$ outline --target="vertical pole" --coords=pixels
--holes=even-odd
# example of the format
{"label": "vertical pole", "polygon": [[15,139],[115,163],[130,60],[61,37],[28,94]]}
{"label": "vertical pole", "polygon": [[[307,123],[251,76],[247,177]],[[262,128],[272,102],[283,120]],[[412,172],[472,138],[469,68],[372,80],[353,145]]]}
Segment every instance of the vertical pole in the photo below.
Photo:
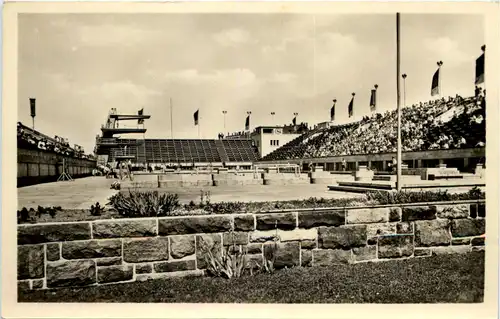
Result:
{"label": "vertical pole", "polygon": [[35,130],[35,124],[34,117],[32,117],[32,129]]}
{"label": "vertical pole", "polygon": [[402,159],[401,148],[401,122],[400,89],[400,13],[397,13],[396,17],[397,27],[396,25],[397,41],[397,100],[397,182],[396,186],[398,191],[401,191],[402,187],[401,182],[401,163]]}
{"label": "vertical pole", "polygon": [[172,98],[170,98],[170,110],[171,126],[171,136],[172,140],[174,138],[173,133],[173,113]]}

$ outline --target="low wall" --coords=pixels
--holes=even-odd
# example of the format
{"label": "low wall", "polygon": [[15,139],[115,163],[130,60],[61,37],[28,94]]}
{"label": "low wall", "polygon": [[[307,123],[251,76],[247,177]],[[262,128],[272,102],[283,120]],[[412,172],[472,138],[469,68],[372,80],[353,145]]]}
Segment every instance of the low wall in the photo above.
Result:
{"label": "low wall", "polygon": [[265,173],[262,175],[263,181],[263,185],[283,185],[306,184],[310,184],[311,182],[308,174],[304,173],[300,174],[288,173]]}
{"label": "low wall", "polygon": [[478,201],[470,201],[340,208],[289,210],[268,213],[152,218],[18,225],[18,285],[24,289],[40,289],[100,285],[112,283],[138,281],[176,276],[205,275],[206,265],[202,249],[203,245],[219,250],[233,244],[247,253],[247,260],[261,263],[272,250],[276,233],[278,242],[275,264],[276,268],[300,266],[304,267],[424,257],[439,254],[464,253],[485,248],[485,201]]}
{"label": "low wall", "polygon": [[191,172],[191,174],[183,174],[169,173],[158,175],[158,185],[160,188],[165,187],[181,187],[204,186],[213,186],[212,175],[210,174],[196,174],[195,172]]}
{"label": "low wall", "polygon": [[257,173],[249,171],[243,173],[234,173],[214,174],[212,175],[213,181],[213,186],[234,185],[263,185],[262,173]]}

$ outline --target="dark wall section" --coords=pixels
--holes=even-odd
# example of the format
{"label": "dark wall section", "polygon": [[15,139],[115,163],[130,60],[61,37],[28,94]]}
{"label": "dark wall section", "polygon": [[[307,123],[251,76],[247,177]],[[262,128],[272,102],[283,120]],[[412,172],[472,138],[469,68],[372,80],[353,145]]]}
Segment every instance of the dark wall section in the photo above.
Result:
{"label": "dark wall section", "polygon": [[18,155],[17,180],[17,187],[21,187],[43,183],[56,181],[63,172],[63,159],[65,160],[67,173],[74,179],[93,175],[92,171],[96,166],[96,161],[65,156],[51,152],[39,150],[33,150],[18,148],[17,151]]}

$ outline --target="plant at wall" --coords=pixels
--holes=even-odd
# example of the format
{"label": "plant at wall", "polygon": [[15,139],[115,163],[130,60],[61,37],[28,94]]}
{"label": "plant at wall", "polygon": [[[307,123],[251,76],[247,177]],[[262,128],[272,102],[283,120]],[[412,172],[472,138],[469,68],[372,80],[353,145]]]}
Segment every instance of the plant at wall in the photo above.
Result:
{"label": "plant at wall", "polygon": [[51,216],[53,218],[55,218],[57,211],[61,211],[63,209],[59,206],[47,207],[38,206],[36,210],[33,208],[28,209],[24,207],[19,211],[18,212],[18,223],[21,223],[36,222],[36,219],[42,217],[42,215],[47,214]]}
{"label": "plant at wall", "polygon": [[208,273],[213,276],[226,278],[228,279],[241,277],[247,265],[247,261],[246,252],[241,252],[239,248],[235,244],[235,235],[233,230],[231,230],[230,234],[233,244],[227,247],[219,253],[212,251],[214,251],[213,247],[208,248],[205,244],[202,249],[207,266]]}
{"label": "plant at wall", "polygon": [[180,206],[178,196],[177,194],[160,194],[156,191],[150,192],[137,192],[129,190],[128,195],[121,192],[112,196],[109,200],[109,205],[121,215],[127,217],[144,217],[167,216],[174,210]]}
{"label": "plant at wall", "polygon": [[94,216],[101,216],[101,215],[104,210],[100,205],[100,204],[98,201],[95,205],[91,205],[90,210],[91,215]]}
{"label": "plant at wall", "polygon": [[466,193],[450,194],[447,190],[443,191],[398,191],[389,192],[371,191],[366,193],[366,199],[369,201],[373,201],[379,204],[398,204],[422,202],[452,201],[455,200],[471,200],[484,199],[486,194],[476,187]]}

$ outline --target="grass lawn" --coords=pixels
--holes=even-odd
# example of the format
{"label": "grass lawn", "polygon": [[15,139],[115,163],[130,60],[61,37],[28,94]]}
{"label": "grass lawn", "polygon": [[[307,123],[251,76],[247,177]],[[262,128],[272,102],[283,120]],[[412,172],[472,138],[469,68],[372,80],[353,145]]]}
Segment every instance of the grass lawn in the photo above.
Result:
{"label": "grass lawn", "polygon": [[262,274],[229,280],[220,278],[181,278],[156,280],[124,284],[72,289],[67,288],[53,291],[41,291],[19,292],[18,298],[19,302],[174,302],[195,303],[199,302],[216,303],[401,303],[466,303],[483,301],[484,287],[484,252],[475,252],[467,254],[446,255],[397,261],[321,267],[284,269],[273,274]]}

